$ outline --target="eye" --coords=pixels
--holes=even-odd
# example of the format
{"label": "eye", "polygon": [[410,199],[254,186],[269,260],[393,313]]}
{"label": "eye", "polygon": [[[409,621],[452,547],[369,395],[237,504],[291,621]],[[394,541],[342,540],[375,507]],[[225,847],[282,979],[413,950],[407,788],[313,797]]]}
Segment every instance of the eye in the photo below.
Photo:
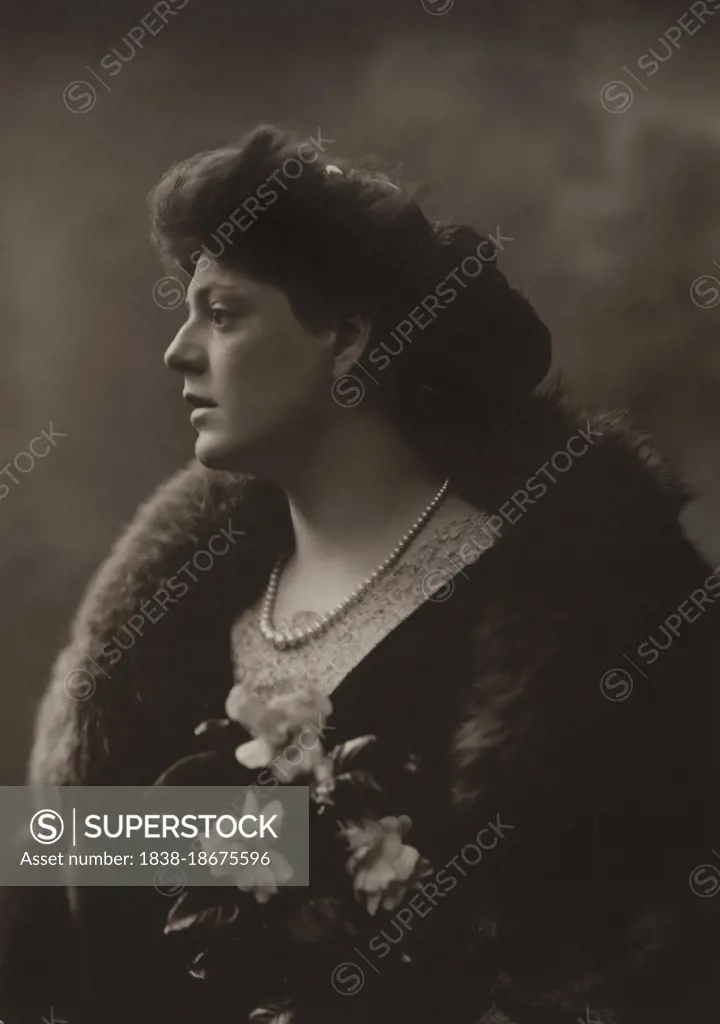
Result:
{"label": "eye", "polygon": [[232,314],[225,307],[217,306],[213,306],[210,310],[210,315],[213,325],[221,329],[228,326],[232,318]]}

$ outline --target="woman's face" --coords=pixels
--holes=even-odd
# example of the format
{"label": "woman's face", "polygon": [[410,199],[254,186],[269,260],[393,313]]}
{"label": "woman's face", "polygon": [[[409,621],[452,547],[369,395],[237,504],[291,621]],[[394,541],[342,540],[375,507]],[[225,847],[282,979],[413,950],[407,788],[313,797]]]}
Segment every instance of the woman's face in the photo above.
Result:
{"label": "woman's face", "polygon": [[186,295],[189,317],[164,354],[166,365],[184,376],[183,396],[193,408],[190,419],[198,434],[195,451],[199,460],[208,467],[261,473],[276,463],[287,462],[320,431],[333,411],[331,387],[334,373],[334,330],[314,334],[297,319],[283,290],[208,260],[201,260]]}

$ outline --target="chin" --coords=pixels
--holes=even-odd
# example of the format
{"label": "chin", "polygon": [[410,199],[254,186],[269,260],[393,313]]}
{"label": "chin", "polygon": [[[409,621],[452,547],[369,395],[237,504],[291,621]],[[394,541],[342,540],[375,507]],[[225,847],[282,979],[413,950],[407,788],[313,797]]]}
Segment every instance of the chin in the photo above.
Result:
{"label": "chin", "polygon": [[252,458],[256,451],[256,445],[241,441],[237,437],[232,438],[208,431],[201,431],[195,443],[195,455],[197,460],[209,469],[216,469],[231,473],[253,473],[257,471],[257,458]]}
{"label": "chin", "polygon": [[247,471],[247,453],[236,443],[230,443],[224,439],[200,433],[195,444],[195,455],[199,462],[209,469],[238,472]]}
{"label": "chin", "polygon": [[195,443],[195,455],[199,462],[209,469],[262,476],[272,479],[274,470],[290,461],[294,466],[301,457],[297,442],[299,432],[295,430],[294,444],[289,445],[287,441],[288,431],[253,430],[244,436],[230,435],[226,432],[203,429],[199,433]]}

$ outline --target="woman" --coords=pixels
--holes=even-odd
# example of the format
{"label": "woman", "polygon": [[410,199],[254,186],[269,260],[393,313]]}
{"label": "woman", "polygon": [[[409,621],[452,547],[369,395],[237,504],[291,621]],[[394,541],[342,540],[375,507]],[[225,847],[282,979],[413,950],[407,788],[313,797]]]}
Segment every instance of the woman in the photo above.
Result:
{"label": "woman", "polygon": [[[197,434],[195,462],[168,482],[141,511],[91,585],[40,711],[30,777],[45,783],[135,785],[200,779],[198,743],[218,770],[213,781],[238,781],[232,770],[267,767],[266,781],[310,784],[318,805],[323,782],[315,756],[284,777],[262,725],[263,708],[318,709],[323,752],[358,737],[372,737],[364,781],[383,798],[373,819],[366,795],[345,823],[342,869],[365,916],[332,899],[332,859],[312,848],[312,884],[299,911],[321,916],[316,933],[284,927],[299,907],[281,890],[260,907],[252,892],[240,892],[232,928],[163,928],[169,905],[153,891],[77,889],[70,897],[89,1019],[207,1020],[356,1021],[679,1022],[718,1006],[711,990],[710,906],[687,887],[688,872],[708,857],[713,835],[704,783],[714,779],[717,648],[713,633],[715,576],[684,539],[677,520],[684,498],[615,426],[576,415],[559,391],[534,392],[550,367],[550,333],[496,266],[502,243],[462,226],[430,223],[415,200],[386,177],[327,160],[322,143],[261,126],[233,147],[201,154],[171,169],[151,195],[153,234],[162,252],[190,274],[187,320],[165,353],[166,366],[179,375]],[[73,699],[71,680],[90,665],[101,667],[91,699]],[[700,611],[694,619],[668,618],[687,602]]]}

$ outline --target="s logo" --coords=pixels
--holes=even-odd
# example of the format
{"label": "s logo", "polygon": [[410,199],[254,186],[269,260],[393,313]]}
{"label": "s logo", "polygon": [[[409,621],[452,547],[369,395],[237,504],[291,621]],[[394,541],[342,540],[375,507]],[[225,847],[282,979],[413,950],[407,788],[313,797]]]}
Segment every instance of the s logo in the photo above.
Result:
{"label": "s logo", "polygon": [[62,817],[57,811],[50,809],[46,809],[35,812],[30,823],[30,832],[34,839],[41,844],[52,844],[60,839],[64,830],[64,823]]}

